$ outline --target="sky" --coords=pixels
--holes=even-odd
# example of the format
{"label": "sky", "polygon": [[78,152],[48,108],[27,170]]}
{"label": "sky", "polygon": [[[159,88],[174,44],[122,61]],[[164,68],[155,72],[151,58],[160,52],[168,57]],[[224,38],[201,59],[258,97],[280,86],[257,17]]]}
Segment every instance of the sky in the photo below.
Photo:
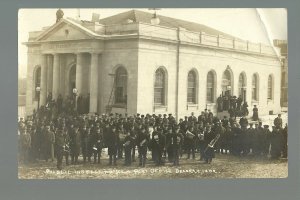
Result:
{"label": "sky", "polygon": [[[171,9],[163,8],[156,11],[158,15],[162,15],[185,20],[194,22],[208,26],[242,39],[265,44],[272,45],[271,40],[276,39],[287,40],[287,10],[283,8],[268,8],[264,9],[246,8],[205,8]],[[54,25],[56,18],[56,13],[57,9],[20,9],[18,15],[18,45],[19,77],[26,77],[27,47],[21,43],[28,41],[28,32],[40,30],[44,27]],[[100,14],[100,18],[104,18],[113,15],[131,10],[127,8],[125,9],[80,9],[80,19],[85,20],[91,20],[92,13],[96,13]],[[78,11],[78,9],[62,9],[64,12],[64,17],[69,17],[76,18]],[[145,9],[137,9],[147,12],[153,13],[153,10]]]}

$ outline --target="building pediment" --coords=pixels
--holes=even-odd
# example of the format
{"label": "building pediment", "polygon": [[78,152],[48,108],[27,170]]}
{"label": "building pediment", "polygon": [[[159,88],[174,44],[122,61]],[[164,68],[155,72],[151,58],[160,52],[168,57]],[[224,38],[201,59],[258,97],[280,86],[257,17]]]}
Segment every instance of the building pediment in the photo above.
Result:
{"label": "building pediment", "polygon": [[36,41],[52,41],[71,40],[90,39],[94,38],[99,35],[86,28],[77,23],[67,19],[63,19],[47,29],[39,35],[36,39]]}

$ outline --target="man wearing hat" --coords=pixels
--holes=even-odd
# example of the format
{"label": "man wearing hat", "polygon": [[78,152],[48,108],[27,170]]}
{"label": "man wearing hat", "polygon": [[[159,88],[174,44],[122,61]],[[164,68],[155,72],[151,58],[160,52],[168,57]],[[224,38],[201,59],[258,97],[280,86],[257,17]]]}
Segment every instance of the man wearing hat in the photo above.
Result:
{"label": "man wearing hat", "polygon": [[51,131],[50,126],[48,123],[45,128],[44,136],[44,140],[45,138],[43,149],[44,147],[44,154],[46,162],[47,162],[49,158],[54,159],[54,148],[55,136],[54,132]]}
{"label": "man wearing hat", "polygon": [[269,129],[269,125],[263,125],[263,135],[264,133],[263,148],[262,146],[263,150],[263,155],[267,157],[269,153],[270,141],[271,137],[271,133]]}
{"label": "man wearing hat", "polygon": [[171,137],[170,144],[171,147],[173,151],[173,165],[175,166],[179,166],[179,161],[180,149],[183,141],[183,137],[181,133],[180,134],[180,130],[179,126],[175,126],[174,130]]}
{"label": "man wearing hat", "polygon": [[195,143],[196,137],[195,133],[194,128],[192,125],[186,132],[184,140],[186,141],[187,152],[188,156],[187,154],[187,159],[190,159],[190,154],[192,154],[192,158],[195,159]]}
{"label": "man wearing hat", "polygon": [[80,152],[81,135],[80,134],[78,125],[75,125],[73,129],[71,130],[70,135],[70,150],[71,160],[71,164],[78,164],[78,159]]}
{"label": "man wearing hat", "polygon": [[281,114],[278,114],[278,118],[277,116],[274,120],[274,123],[275,127],[283,128],[282,127],[282,121]]}
{"label": "man wearing hat", "polygon": [[271,134],[271,148],[270,152],[272,160],[273,159],[277,159],[281,156],[282,146],[283,148],[283,143],[284,137],[283,139],[282,129],[281,129],[277,127],[273,126],[273,130]]}
{"label": "man wearing hat", "polygon": [[158,128],[157,130],[153,132],[152,137],[152,144],[153,144],[152,148],[155,164],[156,162],[156,166],[163,165],[162,159],[162,155],[165,148],[166,143],[166,139],[165,135],[162,134],[162,132],[161,128]]}
{"label": "man wearing hat", "polygon": [[125,136],[123,147],[124,146],[125,157],[125,161],[124,165],[127,166],[131,166],[132,160],[132,150],[135,146],[135,141],[134,132],[128,131],[127,134],[126,138]]}
{"label": "man wearing hat", "polygon": [[116,130],[116,126],[114,125],[113,124],[110,128],[110,129],[107,136],[108,156],[109,154],[109,165],[117,165],[116,160],[117,151],[119,140],[118,134]]}
{"label": "man wearing hat", "polygon": [[256,105],[254,105],[253,112],[252,120],[254,121],[258,121],[259,117],[258,116],[258,109]]}
{"label": "man wearing hat", "polygon": [[29,133],[28,132],[28,128],[26,127],[25,126],[24,131],[21,132],[20,139],[20,147],[19,151],[21,154],[21,159],[19,159],[25,163],[25,164],[29,162],[29,153],[31,146],[31,137]]}
{"label": "man wearing hat", "polygon": [[68,162],[69,149],[68,142],[68,135],[64,133],[63,127],[61,126],[57,129],[55,140],[55,144],[57,160],[57,169],[62,170],[62,165],[63,157],[65,154],[66,158],[66,165],[70,164]]}
{"label": "man wearing hat", "polygon": [[100,164],[101,152],[102,152],[103,144],[103,135],[102,131],[100,127],[98,127],[93,133],[93,140],[94,142],[93,147],[94,163],[94,164],[96,163]]}
{"label": "man wearing hat", "polygon": [[146,130],[144,126],[143,125],[137,135],[137,141],[139,156],[139,166],[144,167],[145,167],[146,161],[147,150],[149,142],[149,138],[150,139],[146,132]]}

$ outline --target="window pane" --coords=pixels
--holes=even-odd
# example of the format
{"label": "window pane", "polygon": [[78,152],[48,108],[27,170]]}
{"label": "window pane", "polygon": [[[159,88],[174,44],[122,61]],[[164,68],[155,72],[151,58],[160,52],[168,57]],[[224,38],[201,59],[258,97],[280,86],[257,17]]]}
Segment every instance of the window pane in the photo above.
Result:
{"label": "window pane", "polygon": [[115,84],[115,103],[121,103],[125,104],[127,100],[127,73],[125,68],[121,67],[120,67],[116,70],[116,74],[115,79],[116,77]]}
{"label": "window pane", "polygon": [[212,72],[209,72],[207,76],[207,101],[209,102],[213,102],[214,100],[214,86],[215,88],[214,81],[214,76]]}
{"label": "window pane", "polygon": [[187,102],[190,103],[196,103],[196,76],[194,72],[192,71],[190,72],[189,72],[188,76],[188,80],[187,97]]}
{"label": "window pane", "polygon": [[268,81],[268,99],[272,99],[272,78],[273,77],[269,76]]}
{"label": "window pane", "polygon": [[165,103],[165,93],[164,95],[165,87],[165,75],[163,70],[162,69],[158,69],[155,74],[154,92],[154,102],[155,104],[159,104],[164,105]]}

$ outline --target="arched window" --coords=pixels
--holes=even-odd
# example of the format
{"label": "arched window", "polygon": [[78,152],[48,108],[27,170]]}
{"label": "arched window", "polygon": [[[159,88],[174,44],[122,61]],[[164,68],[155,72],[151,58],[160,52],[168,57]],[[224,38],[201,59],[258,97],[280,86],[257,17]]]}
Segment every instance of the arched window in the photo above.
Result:
{"label": "arched window", "polygon": [[165,105],[166,98],[165,94],[166,84],[166,76],[165,71],[161,68],[160,68],[156,70],[155,75],[154,92],[154,104],[159,105]]}
{"label": "arched window", "polygon": [[40,87],[41,81],[41,68],[42,67],[38,66],[35,71],[34,74],[34,82],[35,80],[34,84],[35,82],[34,87],[35,85],[34,90],[35,92],[34,95],[35,93],[34,98],[36,100],[38,100],[38,97],[40,92],[36,91],[36,88],[39,87]]}
{"label": "arched window", "polygon": [[127,72],[125,68],[123,67],[118,67],[115,74],[115,103],[118,104],[126,104],[127,102]]}
{"label": "arched window", "polygon": [[196,104],[196,75],[195,71],[190,71],[188,74],[188,79],[187,96],[187,102],[192,104]]}
{"label": "arched window", "polygon": [[209,73],[208,71],[207,78],[207,102],[214,102],[215,100],[215,76],[213,72],[214,71],[210,71]]}
{"label": "arched window", "polygon": [[222,79],[222,91],[223,95],[227,95],[225,94],[231,95],[232,93],[232,82],[231,71],[230,73],[229,69],[226,69],[223,74]]}
{"label": "arched window", "polygon": [[273,79],[271,75],[269,75],[268,80],[268,100],[273,100]]}
{"label": "arched window", "polygon": [[241,73],[239,77],[239,81],[238,85],[239,89],[238,93],[240,97],[241,95],[241,97],[244,101],[246,98],[246,88],[247,90],[246,86],[247,80],[246,82],[246,77],[245,73]]}
{"label": "arched window", "polygon": [[252,100],[257,101],[259,100],[258,93],[259,92],[258,83],[259,79],[258,81],[258,75],[256,74],[254,74],[252,78]]}

